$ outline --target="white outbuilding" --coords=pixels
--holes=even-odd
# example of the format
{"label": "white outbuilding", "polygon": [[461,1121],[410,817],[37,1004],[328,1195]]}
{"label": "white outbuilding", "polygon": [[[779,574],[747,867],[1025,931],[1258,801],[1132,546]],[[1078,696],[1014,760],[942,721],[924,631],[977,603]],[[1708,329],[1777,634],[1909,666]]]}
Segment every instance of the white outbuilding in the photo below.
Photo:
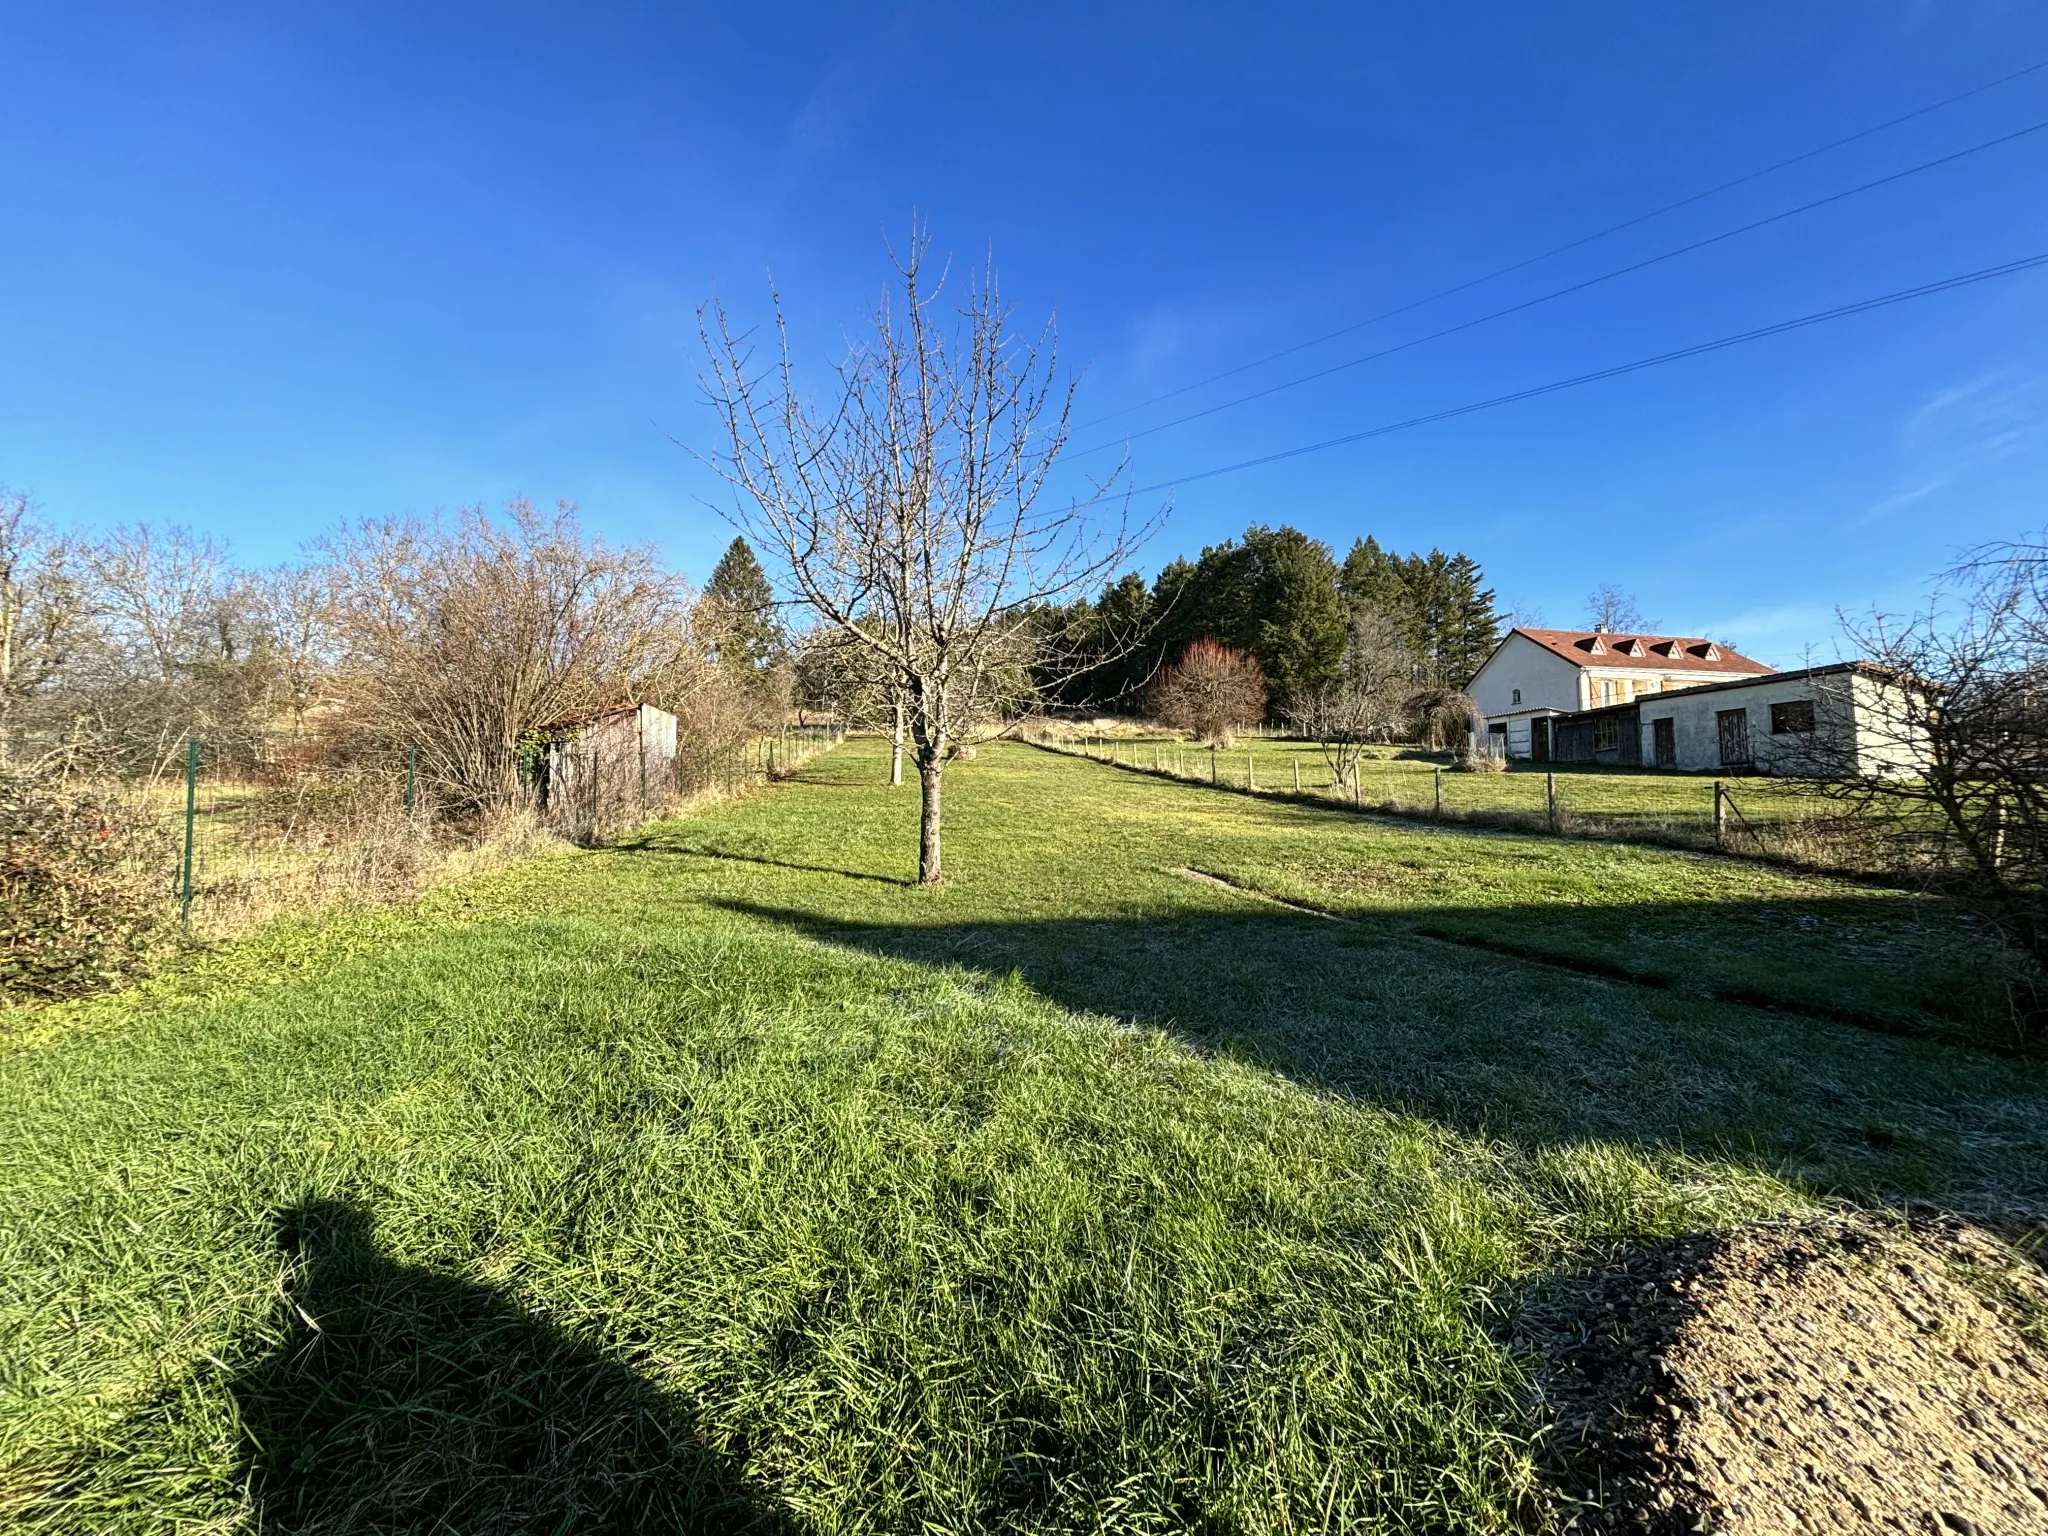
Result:
{"label": "white outbuilding", "polygon": [[1921,765],[1923,707],[1914,707],[1897,675],[1866,662],[1846,662],[1644,695],[1633,702],[1553,717],[1548,728],[1550,761],[1698,771],[1756,772],[1791,775],[1852,771],[1865,775],[1915,772]]}

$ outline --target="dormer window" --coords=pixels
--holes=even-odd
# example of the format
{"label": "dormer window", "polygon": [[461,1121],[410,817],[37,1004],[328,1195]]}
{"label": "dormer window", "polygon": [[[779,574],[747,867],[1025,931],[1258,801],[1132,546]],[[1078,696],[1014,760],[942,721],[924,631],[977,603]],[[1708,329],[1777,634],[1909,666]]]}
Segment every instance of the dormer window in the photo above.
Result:
{"label": "dormer window", "polygon": [[1629,638],[1621,648],[1623,653],[1629,656],[1640,658],[1646,654],[1640,640],[1635,638]]}
{"label": "dormer window", "polygon": [[1606,655],[1606,648],[1597,634],[1590,638],[1587,648],[1592,655]]}
{"label": "dormer window", "polygon": [[1719,649],[1710,641],[1704,648],[1704,659],[1711,661],[1717,661],[1721,659]]}
{"label": "dormer window", "polygon": [[1670,659],[1677,660],[1684,656],[1684,649],[1681,643],[1675,639],[1667,642],[1657,648]]}

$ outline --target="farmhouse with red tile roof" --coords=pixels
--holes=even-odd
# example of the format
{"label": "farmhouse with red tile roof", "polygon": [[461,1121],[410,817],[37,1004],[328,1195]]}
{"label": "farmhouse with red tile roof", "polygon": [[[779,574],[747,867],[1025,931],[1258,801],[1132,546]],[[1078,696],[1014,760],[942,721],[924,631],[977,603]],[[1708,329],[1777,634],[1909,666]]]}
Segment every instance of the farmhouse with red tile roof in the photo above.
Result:
{"label": "farmhouse with red tile roof", "polygon": [[1679,689],[1769,675],[1775,670],[1705,638],[1519,627],[1509,630],[1466,689],[1486,719],[1486,731],[1512,756],[1547,758],[1551,717],[1633,701]]}

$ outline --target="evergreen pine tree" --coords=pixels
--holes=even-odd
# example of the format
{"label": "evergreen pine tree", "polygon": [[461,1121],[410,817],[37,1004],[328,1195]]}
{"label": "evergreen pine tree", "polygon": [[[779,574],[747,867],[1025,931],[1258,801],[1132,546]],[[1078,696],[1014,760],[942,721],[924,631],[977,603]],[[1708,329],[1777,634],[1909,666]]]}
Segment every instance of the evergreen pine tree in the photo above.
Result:
{"label": "evergreen pine tree", "polygon": [[1316,689],[1335,681],[1341,672],[1347,629],[1336,565],[1327,546],[1286,525],[1273,529],[1254,526],[1244,534],[1246,633],[1236,640],[1258,660],[1266,676],[1273,707],[1284,714]]}
{"label": "evergreen pine tree", "polygon": [[715,568],[705,591],[716,610],[714,643],[719,660],[744,665],[756,671],[766,671],[783,661],[787,646],[775,613],[773,593],[762,567],[744,539],[736,536]]}

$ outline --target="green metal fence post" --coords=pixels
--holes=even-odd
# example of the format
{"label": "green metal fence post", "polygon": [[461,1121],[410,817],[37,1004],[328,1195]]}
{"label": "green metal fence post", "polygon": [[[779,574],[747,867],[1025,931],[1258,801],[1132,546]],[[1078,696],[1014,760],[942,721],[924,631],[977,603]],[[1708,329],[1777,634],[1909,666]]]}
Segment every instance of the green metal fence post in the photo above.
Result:
{"label": "green metal fence post", "polygon": [[183,932],[189,937],[193,884],[194,827],[196,788],[200,743],[197,737],[187,737],[186,794],[181,886],[181,924]]}

